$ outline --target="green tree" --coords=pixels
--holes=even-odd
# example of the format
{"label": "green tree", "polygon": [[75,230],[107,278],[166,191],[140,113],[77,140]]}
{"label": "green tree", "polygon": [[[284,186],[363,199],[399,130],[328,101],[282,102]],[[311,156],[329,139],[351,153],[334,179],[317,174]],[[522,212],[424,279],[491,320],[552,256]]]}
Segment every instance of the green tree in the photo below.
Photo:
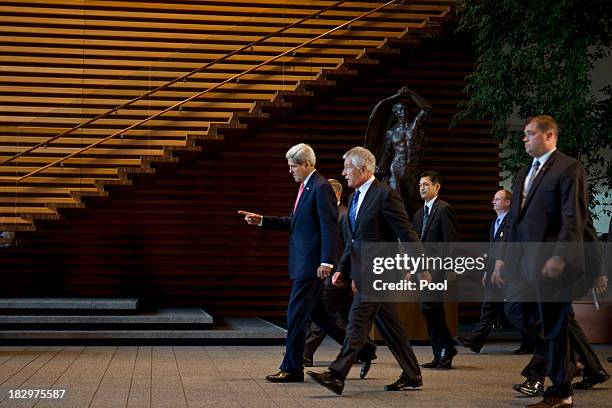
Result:
{"label": "green tree", "polygon": [[477,63],[474,71],[467,79],[468,100],[461,105],[462,110],[455,118],[455,123],[468,119],[490,119],[493,133],[506,147],[502,168],[513,174],[529,160],[523,149],[522,138],[508,128],[508,120],[514,111],[522,118],[540,114],[549,114],[556,118],[562,128],[558,148],[565,153],[580,160],[587,170],[591,209],[603,203],[596,200],[594,194],[598,188],[604,190],[604,202],[609,202],[612,179],[612,163],[605,160],[612,147],[612,87],[609,83],[603,90],[604,98],[598,101],[593,96],[590,73],[595,62],[611,54],[612,34],[612,1],[608,0],[458,0],[459,32],[467,32],[472,39]]}

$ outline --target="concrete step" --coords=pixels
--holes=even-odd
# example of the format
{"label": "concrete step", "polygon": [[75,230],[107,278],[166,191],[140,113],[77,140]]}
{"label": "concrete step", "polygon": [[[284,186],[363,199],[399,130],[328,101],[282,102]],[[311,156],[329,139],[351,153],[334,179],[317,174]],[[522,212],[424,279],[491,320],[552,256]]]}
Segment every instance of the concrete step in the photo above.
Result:
{"label": "concrete step", "polygon": [[130,324],[200,324],[213,324],[213,317],[200,308],[165,308],[155,312],[126,315],[0,315],[0,324],[57,324],[61,325],[74,324],[115,324],[119,325]]}
{"label": "concrete step", "polygon": [[0,298],[0,309],[11,310],[110,310],[136,310],[138,305],[138,298],[66,298],[56,297],[54,298]]}
{"label": "concrete step", "polygon": [[135,340],[207,340],[232,341],[273,340],[280,341],[285,339],[287,330],[259,318],[227,318],[223,323],[210,329],[194,330],[127,330],[123,329],[113,330],[0,330],[0,342],[24,340]]}

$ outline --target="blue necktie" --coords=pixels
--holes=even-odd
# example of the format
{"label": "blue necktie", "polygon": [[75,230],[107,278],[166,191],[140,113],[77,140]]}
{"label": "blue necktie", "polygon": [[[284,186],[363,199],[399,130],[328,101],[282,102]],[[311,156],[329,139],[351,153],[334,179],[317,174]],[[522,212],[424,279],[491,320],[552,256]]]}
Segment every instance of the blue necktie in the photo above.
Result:
{"label": "blue necktie", "polygon": [[349,216],[350,226],[353,231],[355,226],[357,213],[357,209],[360,193],[361,192],[357,189],[354,194],[350,210]]}
{"label": "blue necktie", "polygon": [[494,225],[494,232],[493,236],[495,237],[499,228],[501,221],[501,219],[499,218],[497,218]]}
{"label": "blue necktie", "polygon": [[425,206],[424,209],[424,213],[422,226],[421,231],[421,239],[424,235],[425,231],[428,221],[429,217],[429,206]]}

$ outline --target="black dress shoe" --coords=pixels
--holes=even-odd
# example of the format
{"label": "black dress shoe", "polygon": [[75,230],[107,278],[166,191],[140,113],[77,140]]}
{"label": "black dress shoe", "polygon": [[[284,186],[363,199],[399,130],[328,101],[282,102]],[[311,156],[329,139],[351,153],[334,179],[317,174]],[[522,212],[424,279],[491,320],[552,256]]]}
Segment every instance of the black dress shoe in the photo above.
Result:
{"label": "black dress shoe", "polygon": [[279,383],[287,383],[304,382],[304,376],[302,372],[296,373],[292,373],[280,370],[278,373],[266,376],[265,378],[268,382]]}
{"label": "black dress shoe", "polygon": [[312,377],[314,381],[330,390],[336,394],[341,395],[344,385],[344,380],[335,375],[330,371],[319,373],[309,371],[307,374]]}
{"label": "black dress shoe", "polygon": [[458,354],[457,349],[454,347],[450,349],[443,349],[441,352],[440,357],[437,368],[440,369],[451,369],[452,367],[452,362],[453,358]]}
{"label": "black dress shoe", "polygon": [[405,388],[418,388],[423,386],[422,377],[418,377],[414,379],[410,379],[402,374],[398,380],[391,384],[385,385],[384,390],[387,391],[399,391]]}
{"label": "black dress shoe", "polygon": [[312,367],[314,366],[313,357],[305,356],[303,356],[303,366],[306,367]]}
{"label": "black dress shoe", "polygon": [[608,380],[610,377],[607,372],[602,371],[594,375],[584,375],[582,381],[576,383],[572,385],[572,388],[579,390],[587,390],[591,389],[594,385],[602,383]]}
{"label": "black dress shoe", "polygon": [[527,379],[522,383],[513,385],[514,390],[526,395],[531,396],[539,396],[543,394],[544,390],[544,386],[543,382],[537,380]]}
{"label": "black dress shoe", "polygon": [[457,336],[456,341],[463,346],[470,349],[471,350],[476,353],[480,353],[481,347],[476,346],[472,341],[466,337],[462,336]]}
{"label": "black dress shoe", "polygon": [[365,360],[364,358],[360,371],[360,379],[365,379],[371,367],[371,360]]}
{"label": "black dress shoe", "polygon": [[437,368],[439,363],[439,360],[435,358],[430,362],[428,363],[421,364],[421,367],[426,368]]}

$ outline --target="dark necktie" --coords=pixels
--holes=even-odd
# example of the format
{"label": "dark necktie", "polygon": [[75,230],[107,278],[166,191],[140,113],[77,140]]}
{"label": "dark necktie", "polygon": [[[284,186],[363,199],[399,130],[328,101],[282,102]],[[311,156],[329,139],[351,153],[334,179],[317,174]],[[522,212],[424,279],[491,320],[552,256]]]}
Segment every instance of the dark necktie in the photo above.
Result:
{"label": "dark necktie", "polygon": [[357,209],[360,193],[361,192],[357,189],[354,194],[350,210],[349,216],[350,226],[352,231],[354,231],[355,223],[356,223]]}
{"label": "dark necktie", "polygon": [[429,217],[429,206],[426,205],[424,208],[423,223],[422,222],[421,234],[421,238],[423,238],[428,221]]}

